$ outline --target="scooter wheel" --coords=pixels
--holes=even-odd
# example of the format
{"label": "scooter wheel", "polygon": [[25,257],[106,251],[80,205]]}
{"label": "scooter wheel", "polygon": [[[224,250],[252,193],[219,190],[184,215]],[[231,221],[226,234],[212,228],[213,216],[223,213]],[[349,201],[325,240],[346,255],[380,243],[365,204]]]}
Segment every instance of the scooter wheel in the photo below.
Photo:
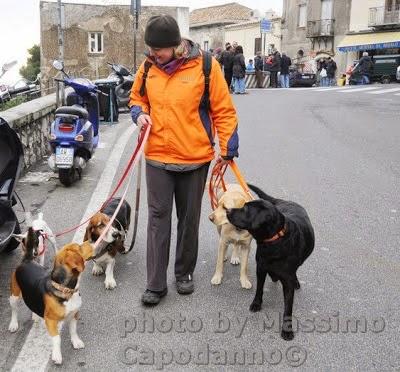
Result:
{"label": "scooter wheel", "polygon": [[75,177],[75,170],[72,166],[72,168],[66,169],[59,169],[59,177],[60,181],[63,185],[67,187],[71,186],[74,181]]}
{"label": "scooter wheel", "polygon": [[[11,238],[4,250],[2,251],[7,253],[12,251],[18,247],[20,243],[19,241],[14,238]],[[14,230],[14,234],[20,234],[21,232],[20,226],[17,220],[16,223]]]}

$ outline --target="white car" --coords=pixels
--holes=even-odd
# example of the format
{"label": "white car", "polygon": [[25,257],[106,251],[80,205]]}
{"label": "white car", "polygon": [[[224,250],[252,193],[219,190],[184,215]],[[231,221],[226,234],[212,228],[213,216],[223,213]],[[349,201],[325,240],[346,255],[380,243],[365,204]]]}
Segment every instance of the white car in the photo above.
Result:
{"label": "white car", "polygon": [[400,83],[400,66],[397,67],[396,77],[397,81],[399,81]]}

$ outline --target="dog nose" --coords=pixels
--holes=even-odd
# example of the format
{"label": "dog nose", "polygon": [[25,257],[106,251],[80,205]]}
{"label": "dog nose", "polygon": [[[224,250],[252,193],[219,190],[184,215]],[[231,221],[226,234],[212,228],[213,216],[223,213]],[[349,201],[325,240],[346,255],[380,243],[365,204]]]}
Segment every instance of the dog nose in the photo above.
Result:
{"label": "dog nose", "polygon": [[209,219],[210,221],[214,221],[214,216],[213,215],[209,215]]}

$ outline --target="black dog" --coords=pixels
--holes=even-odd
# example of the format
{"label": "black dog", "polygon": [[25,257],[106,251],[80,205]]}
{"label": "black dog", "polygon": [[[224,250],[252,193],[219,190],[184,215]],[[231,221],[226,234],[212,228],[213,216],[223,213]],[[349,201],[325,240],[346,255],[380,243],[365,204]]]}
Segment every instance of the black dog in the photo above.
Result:
{"label": "black dog", "polygon": [[280,280],[283,286],[284,302],[284,315],[281,335],[284,340],[292,340],[294,336],[292,328],[292,314],[294,291],[300,287],[296,272],[313,250],[315,241],[313,228],[305,209],[296,203],[273,198],[255,186],[249,185],[250,189],[254,191],[261,199],[245,203],[244,208],[227,210],[227,217],[229,222],[239,228],[248,230],[257,242],[256,260],[257,266],[257,286],[255,298],[250,306],[252,312],[260,311],[262,302],[263,291],[266,275],[269,274],[274,282]]}

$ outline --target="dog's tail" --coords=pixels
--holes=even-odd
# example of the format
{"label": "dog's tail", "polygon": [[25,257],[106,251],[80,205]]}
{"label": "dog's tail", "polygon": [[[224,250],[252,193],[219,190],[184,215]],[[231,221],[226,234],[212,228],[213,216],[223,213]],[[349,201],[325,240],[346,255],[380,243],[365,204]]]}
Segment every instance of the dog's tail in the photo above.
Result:
{"label": "dog's tail", "polygon": [[260,197],[260,198],[270,202],[270,203],[275,204],[276,204],[277,201],[278,200],[268,195],[260,189],[257,187],[251,184],[248,184],[248,187]]}

